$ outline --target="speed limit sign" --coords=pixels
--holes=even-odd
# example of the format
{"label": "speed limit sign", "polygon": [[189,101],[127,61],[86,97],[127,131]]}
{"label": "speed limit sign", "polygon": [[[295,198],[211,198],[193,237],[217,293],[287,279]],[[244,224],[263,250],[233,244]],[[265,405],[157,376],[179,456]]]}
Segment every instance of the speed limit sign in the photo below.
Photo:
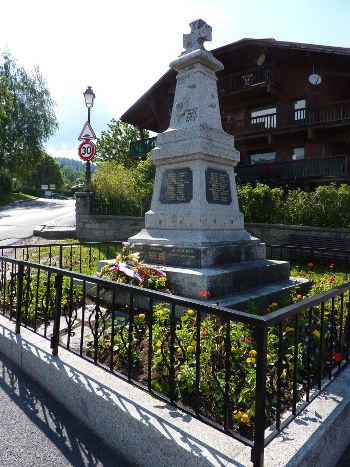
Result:
{"label": "speed limit sign", "polygon": [[79,156],[82,160],[87,161],[91,160],[93,157],[95,153],[95,145],[90,141],[83,141],[80,145],[78,151]]}

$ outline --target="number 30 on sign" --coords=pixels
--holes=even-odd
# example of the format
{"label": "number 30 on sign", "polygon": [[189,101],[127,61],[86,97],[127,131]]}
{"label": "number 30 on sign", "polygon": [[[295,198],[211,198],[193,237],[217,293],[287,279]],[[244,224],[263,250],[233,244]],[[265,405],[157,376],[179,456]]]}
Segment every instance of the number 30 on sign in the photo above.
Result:
{"label": "number 30 on sign", "polygon": [[91,160],[93,157],[95,153],[95,145],[90,141],[85,141],[80,144],[78,151],[79,156],[82,160],[87,161]]}

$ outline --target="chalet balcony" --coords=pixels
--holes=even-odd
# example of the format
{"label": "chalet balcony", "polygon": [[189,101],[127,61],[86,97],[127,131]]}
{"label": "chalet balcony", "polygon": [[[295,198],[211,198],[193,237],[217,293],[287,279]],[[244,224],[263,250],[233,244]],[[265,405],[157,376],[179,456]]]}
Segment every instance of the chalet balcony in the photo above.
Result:
{"label": "chalet balcony", "polygon": [[265,65],[256,67],[245,70],[244,71],[230,74],[218,79],[218,90],[219,96],[234,94],[237,98],[237,94],[242,93],[245,95],[244,91],[249,91],[250,96],[254,93],[253,90],[257,92],[262,89],[270,91],[271,86],[277,84],[277,76],[278,74],[276,68],[271,64],[267,64]]}
{"label": "chalet balcony", "polygon": [[149,153],[156,145],[156,137],[153,137],[143,140],[139,140],[130,142],[129,153],[130,157],[142,157]]}
{"label": "chalet balcony", "polygon": [[263,163],[248,165],[238,165],[235,169],[238,183],[258,182],[283,182],[299,180],[325,179],[329,178],[344,179],[348,176],[348,166],[347,156],[335,156],[320,158],[304,159],[291,161]]}
{"label": "chalet balcony", "polygon": [[300,130],[350,126],[350,100],[347,100],[323,105],[305,108],[282,113],[280,112],[229,122],[223,122],[223,127],[226,132],[232,134],[238,139],[252,138],[275,133],[294,132]]}

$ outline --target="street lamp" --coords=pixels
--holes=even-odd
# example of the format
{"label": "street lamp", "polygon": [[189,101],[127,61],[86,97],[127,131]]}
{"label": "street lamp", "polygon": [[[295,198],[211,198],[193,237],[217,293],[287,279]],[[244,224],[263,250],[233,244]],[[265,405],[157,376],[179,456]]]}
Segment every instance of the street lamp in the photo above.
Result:
{"label": "street lamp", "polygon": [[[85,104],[88,109],[88,122],[90,125],[90,111],[94,104],[95,95],[91,87],[92,86],[88,86],[84,93],[83,93],[85,101]],[[89,188],[90,184],[91,174],[90,165],[91,167],[90,161],[86,161],[86,188]]]}

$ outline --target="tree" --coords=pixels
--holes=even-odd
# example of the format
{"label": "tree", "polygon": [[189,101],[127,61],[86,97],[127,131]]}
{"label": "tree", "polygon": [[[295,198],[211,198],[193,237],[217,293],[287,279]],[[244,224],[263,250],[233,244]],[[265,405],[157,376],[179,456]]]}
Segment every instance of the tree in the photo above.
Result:
{"label": "tree", "polygon": [[[93,162],[101,162],[116,161],[123,164],[126,167],[132,167],[137,165],[138,160],[130,157],[129,150],[130,142],[135,141],[140,139],[139,131],[136,127],[127,124],[118,120],[112,119],[108,125],[107,131],[103,131],[100,138],[97,139],[96,150],[97,154]],[[145,139],[149,137],[148,131],[144,130],[143,133]],[[113,147],[115,150],[115,154],[113,154]]]}
{"label": "tree", "polygon": [[25,183],[30,186],[35,188],[41,192],[40,188],[42,184],[55,184],[56,188],[55,191],[61,191],[64,185],[63,176],[59,165],[54,158],[50,156],[44,152],[40,153],[40,158],[31,177],[26,180]]}
{"label": "tree", "polygon": [[0,67],[0,164],[8,167],[13,175],[23,178],[23,174],[27,174],[40,158],[43,148],[43,144],[56,130],[58,125],[54,111],[54,102],[51,97],[45,81],[37,67],[30,75],[24,68],[18,66],[7,52],[3,56],[3,62]]}

